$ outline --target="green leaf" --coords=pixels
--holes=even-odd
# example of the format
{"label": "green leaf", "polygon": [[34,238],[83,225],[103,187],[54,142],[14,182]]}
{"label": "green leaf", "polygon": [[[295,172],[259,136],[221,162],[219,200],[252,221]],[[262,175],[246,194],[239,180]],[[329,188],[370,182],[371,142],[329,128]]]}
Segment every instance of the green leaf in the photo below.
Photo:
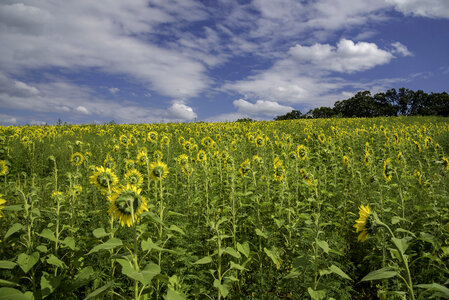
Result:
{"label": "green leaf", "polygon": [[169,288],[166,295],[164,296],[165,300],[185,300],[188,298],[182,294],[170,288]]}
{"label": "green leaf", "polygon": [[361,279],[360,282],[367,281],[378,280],[391,278],[397,275],[398,273],[391,268],[389,267],[385,267],[387,268],[384,268],[374,271],[371,272]]}
{"label": "green leaf", "polygon": [[226,298],[229,293],[229,290],[227,285],[225,284],[221,284],[219,280],[217,279],[215,279],[214,282],[214,287],[219,289],[220,292],[223,297]]}
{"label": "green leaf", "polygon": [[71,287],[72,289],[76,289],[85,285],[91,281],[94,278],[95,274],[93,268],[92,269],[91,265],[80,270],[71,283]]}
{"label": "green leaf", "polygon": [[23,253],[18,254],[17,263],[24,272],[26,273],[36,264],[40,257],[39,252],[34,252],[30,255]]}
{"label": "green leaf", "polygon": [[171,231],[174,231],[179,233],[183,235],[185,235],[185,233],[182,229],[175,225],[171,225],[168,229]]}
{"label": "green leaf", "polygon": [[160,267],[152,262],[148,263],[142,271],[138,271],[134,269],[134,267],[130,264],[128,260],[124,259],[117,259],[117,263],[118,261],[122,266],[122,273],[127,276],[131,278],[140,282],[145,285],[149,285],[154,276],[158,275],[160,272]]}
{"label": "green leaf", "polygon": [[327,254],[329,253],[330,248],[327,242],[325,241],[320,240],[316,239],[315,239],[318,246]]}
{"label": "green leaf", "polygon": [[280,261],[280,252],[276,247],[272,247],[272,249],[270,250],[266,248],[264,248],[264,252],[268,255],[267,256],[271,258],[271,259],[275,265],[279,265]]}
{"label": "green leaf", "polygon": [[246,269],[242,266],[231,261],[230,260],[231,269],[236,269],[242,271]]}
{"label": "green leaf", "polygon": [[52,265],[54,265],[58,267],[63,268],[66,266],[64,262],[58,259],[55,255],[51,254],[50,254],[49,258],[45,261],[48,263]]}
{"label": "green leaf", "polygon": [[60,242],[64,245],[68,247],[72,250],[75,250],[75,239],[69,236],[70,237],[66,237],[63,241]]}
{"label": "green leaf", "polygon": [[19,205],[9,205],[3,208],[4,211],[19,211],[23,210],[23,207],[20,203]]}
{"label": "green leaf", "polygon": [[242,244],[238,243],[237,244],[237,250],[241,253],[247,257],[249,257],[250,251],[250,247],[248,242],[246,242]]}
{"label": "green leaf", "polygon": [[0,260],[0,269],[13,269],[17,264],[15,262],[4,260]]}
{"label": "green leaf", "polygon": [[4,237],[5,240],[10,236],[19,231],[23,228],[23,225],[19,223],[16,223],[12,225],[6,233]]}
{"label": "green leaf", "polygon": [[96,298],[96,299],[103,294],[112,287],[114,283],[113,281],[110,281],[103,286],[97,289],[93,292],[88,295],[83,299],[86,300]]}
{"label": "green leaf", "polygon": [[255,229],[256,235],[260,236],[264,238],[268,238],[267,235],[257,228]]}
{"label": "green leaf", "polygon": [[224,253],[226,253],[238,259],[241,258],[241,254],[234,249],[230,247],[226,247],[228,248],[224,249]]}
{"label": "green leaf", "polygon": [[444,286],[437,283],[433,283],[431,284],[421,284],[415,285],[416,287],[421,288],[428,290],[439,292],[442,293],[447,299],[449,296],[449,289]]}
{"label": "green leaf", "polygon": [[20,291],[16,289],[8,287],[4,287],[0,288],[0,299],[3,300],[31,300],[26,296]]}
{"label": "green leaf", "polygon": [[106,242],[96,246],[91,250],[87,253],[87,255],[97,252],[101,250],[109,250],[119,246],[123,245],[122,241],[120,239],[116,238],[111,238]]}
{"label": "green leaf", "polygon": [[36,247],[37,250],[43,253],[46,253],[48,250],[46,246],[44,245],[40,245]]}
{"label": "green leaf", "polygon": [[338,275],[342,277],[343,278],[347,279],[352,280],[349,276],[338,267],[334,265],[331,265],[331,267],[329,267],[329,270]]}
{"label": "green leaf", "polygon": [[319,300],[324,299],[326,295],[326,291],[324,290],[320,290],[316,291],[309,287],[308,290],[309,296],[310,294],[311,299],[315,300]]}
{"label": "green leaf", "polygon": [[105,232],[105,229],[103,228],[98,228],[94,230],[93,231],[93,235],[97,238],[101,238],[109,235],[109,233]]}
{"label": "green leaf", "polygon": [[20,287],[20,285],[18,283],[2,279],[0,279],[0,286],[15,287]]}
{"label": "green leaf", "polygon": [[405,254],[405,252],[407,249],[409,245],[407,239],[405,238],[400,239],[392,237],[391,239],[395,245],[402,254]]}
{"label": "green leaf", "polygon": [[55,276],[44,272],[41,278],[41,286],[42,298],[45,298],[55,291],[58,286],[60,285],[61,279],[59,276]]}
{"label": "green leaf", "polygon": [[47,239],[51,241],[56,242],[58,241],[55,236],[55,233],[49,229],[47,227],[45,230],[44,228],[40,234],[38,234],[38,235]]}
{"label": "green leaf", "polygon": [[204,264],[211,263],[212,261],[212,257],[210,256],[206,256],[202,258],[193,263],[194,264]]}

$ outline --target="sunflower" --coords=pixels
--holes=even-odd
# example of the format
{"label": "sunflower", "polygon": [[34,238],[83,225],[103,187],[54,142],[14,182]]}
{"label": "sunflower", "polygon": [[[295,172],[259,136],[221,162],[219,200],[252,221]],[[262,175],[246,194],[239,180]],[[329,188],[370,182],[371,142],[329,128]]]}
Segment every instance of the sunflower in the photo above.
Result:
{"label": "sunflower", "polygon": [[208,148],[212,146],[214,142],[211,137],[207,136],[208,137],[204,137],[201,141],[201,143],[204,147]]}
{"label": "sunflower", "polygon": [[140,195],[141,189],[134,185],[127,184],[126,186],[122,186],[113,190],[115,191],[107,198],[110,202],[110,207],[108,213],[118,220],[122,226],[127,226],[129,227],[133,225],[133,221],[139,221],[139,217],[144,211],[148,211],[148,206],[144,197]]}
{"label": "sunflower", "polygon": [[149,132],[147,136],[148,140],[149,141],[153,143],[157,142],[158,137],[158,133],[154,131],[150,131],[152,132]]}
{"label": "sunflower", "polygon": [[3,199],[3,194],[0,194],[0,218],[3,217],[2,209],[4,208],[4,204],[7,202],[5,201],[7,200]]}
{"label": "sunflower", "polygon": [[148,158],[147,153],[143,152],[139,152],[137,156],[137,162],[142,165],[143,165],[147,164],[148,160]]}
{"label": "sunflower", "polygon": [[443,166],[444,166],[446,171],[449,171],[449,162],[448,158],[444,157],[442,157]]}
{"label": "sunflower", "polygon": [[88,151],[84,153],[84,157],[87,161],[88,160],[92,157],[92,153],[89,151]]}
{"label": "sunflower", "polygon": [[402,151],[399,151],[399,152],[396,158],[397,162],[401,163],[403,160],[403,155]]}
{"label": "sunflower", "polygon": [[254,141],[254,142],[257,147],[263,147],[265,144],[265,138],[263,136],[259,135],[257,135]]}
{"label": "sunflower", "polygon": [[162,160],[163,156],[163,154],[160,150],[156,150],[153,154],[153,158],[157,161],[158,161]]}
{"label": "sunflower", "polygon": [[364,158],[364,161],[365,165],[369,165],[370,161],[370,153],[366,150]]}
{"label": "sunflower", "polygon": [[197,157],[197,161],[201,162],[205,162],[207,159],[207,155],[205,151],[204,150],[200,150],[197,154],[196,159]]}
{"label": "sunflower", "polygon": [[82,164],[84,160],[84,157],[82,153],[76,152],[72,154],[70,160],[71,162],[74,166],[78,166]]}
{"label": "sunflower", "polygon": [[418,151],[421,152],[422,150],[422,148],[418,141],[413,140],[413,142],[415,145]]}
{"label": "sunflower", "polygon": [[326,141],[326,137],[324,133],[322,133],[318,135],[318,139],[323,145]]}
{"label": "sunflower", "polygon": [[119,141],[123,146],[127,147],[129,143],[129,141],[128,137],[124,134],[123,134],[119,137]]}
{"label": "sunflower", "polygon": [[239,172],[242,177],[243,177],[247,175],[251,172],[251,163],[249,159],[248,158],[240,165]]}
{"label": "sunflower", "polygon": [[359,210],[359,219],[356,220],[356,224],[352,226],[356,229],[356,233],[361,232],[358,236],[358,241],[363,242],[366,240],[371,230],[371,210],[369,206],[370,205],[363,206],[365,205],[360,205]]}
{"label": "sunflower", "polygon": [[342,159],[344,165],[347,165],[349,162],[349,160],[348,156],[344,155]]}
{"label": "sunflower", "polygon": [[113,157],[110,156],[109,153],[106,156],[106,157],[104,161],[104,166],[107,168],[111,169],[115,169],[116,165],[116,163]]}
{"label": "sunflower", "polygon": [[161,139],[161,144],[165,146],[168,146],[170,143],[170,138],[167,136],[163,136]]}
{"label": "sunflower", "polygon": [[230,145],[230,147],[232,151],[236,151],[237,149],[237,141],[235,140],[233,140]]}
{"label": "sunflower", "polygon": [[305,160],[307,156],[307,148],[303,145],[302,144],[298,146],[296,151],[298,156],[301,160]]}
{"label": "sunflower", "polygon": [[155,181],[160,181],[165,178],[166,178],[167,174],[169,173],[167,165],[163,162],[159,161],[155,162],[154,162],[149,165],[150,171],[150,177]]}
{"label": "sunflower", "polygon": [[30,142],[30,138],[27,136],[25,136],[21,139],[22,143],[27,144]]}
{"label": "sunflower", "polygon": [[291,160],[296,160],[297,158],[297,153],[294,151],[289,152],[289,155],[288,155]]}
{"label": "sunflower", "polygon": [[179,166],[183,167],[187,165],[189,161],[189,159],[187,155],[185,154],[181,154],[183,155],[178,156],[177,161]]}
{"label": "sunflower", "polygon": [[300,173],[302,177],[307,183],[308,184],[310,185],[308,186],[313,186],[313,184],[312,180],[308,177],[307,173],[304,169],[300,169]]}
{"label": "sunflower", "polygon": [[134,160],[130,159],[126,159],[125,162],[125,168],[128,170],[134,169],[136,165],[136,162]]}
{"label": "sunflower", "polygon": [[228,151],[224,150],[220,153],[220,158],[224,161],[226,161],[228,159],[229,155]]}
{"label": "sunflower", "polygon": [[136,169],[132,169],[125,173],[124,178],[127,184],[135,185],[138,186],[142,185],[143,181],[143,177],[141,173],[137,170]]}
{"label": "sunflower", "polygon": [[109,191],[109,187],[110,189],[118,183],[118,179],[111,169],[102,167],[96,167],[96,172],[92,175],[89,178],[90,183],[96,186],[100,189],[101,193],[105,194]]}
{"label": "sunflower", "polygon": [[189,141],[185,141],[183,144],[183,148],[187,151],[190,151],[191,150],[193,146],[191,142]]}
{"label": "sunflower", "polygon": [[414,170],[414,175],[417,179],[419,184],[421,185],[422,183],[422,179],[421,172],[417,170]]}
{"label": "sunflower", "polygon": [[182,136],[181,135],[178,139],[178,143],[181,145],[183,145],[185,141],[185,138]]}
{"label": "sunflower", "polygon": [[393,171],[391,167],[391,160],[392,159],[388,158],[384,161],[383,171],[383,175],[386,181],[390,181],[392,178],[392,173]]}
{"label": "sunflower", "polygon": [[5,161],[4,160],[0,160],[0,176],[5,175],[7,174],[8,170],[8,166],[7,166]]}
{"label": "sunflower", "polygon": [[51,195],[51,198],[54,200],[58,201],[62,199],[63,197],[63,193],[59,191],[53,191]]}
{"label": "sunflower", "polygon": [[257,155],[254,155],[252,159],[254,165],[261,165],[263,161],[261,157]]}
{"label": "sunflower", "polygon": [[285,173],[285,166],[284,168],[283,163],[277,156],[274,160],[273,164],[274,170],[274,179],[279,182],[280,182],[284,179]]}
{"label": "sunflower", "polygon": [[194,170],[193,167],[192,167],[188,164],[186,165],[181,167],[182,172],[187,176],[191,176],[192,175]]}

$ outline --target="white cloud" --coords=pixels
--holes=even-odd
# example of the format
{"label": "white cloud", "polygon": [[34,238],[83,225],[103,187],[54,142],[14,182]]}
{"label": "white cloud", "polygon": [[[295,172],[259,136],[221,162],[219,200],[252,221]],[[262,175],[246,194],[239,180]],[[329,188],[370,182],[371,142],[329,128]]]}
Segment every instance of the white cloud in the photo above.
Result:
{"label": "white cloud", "polygon": [[413,56],[413,53],[409,51],[407,47],[401,43],[400,42],[396,42],[391,44],[394,48],[393,53],[402,55],[403,56]]}
{"label": "white cloud", "polygon": [[0,35],[1,45],[0,68],[10,73],[16,73],[24,70],[49,67],[74,68],[95,68],[101,71],[114,74],[126,74],[138,80],[151,89],[163,95],[171,97],[188,98],[197,95],[208,86],[209,82],[203,62],[183,52],[162,47],[142,35],[157,33],[156,28],[161,24],[197,20],[205,17],[204,11],[193,1],[156,1],[150,5],[144,0],[129,1],[125,0],[109,1],[104,0],[92,1],[83,0],[65,3],[46,1],[31,0],[21,3],[0,3]]}
{"label": "white cloud", "polygon": [[406,15],[411,15],[428,17],[433,18],[449,18],[449,2],[446,0],[391,0],[384,0],[388,3],[394,6],[396,10],[401,12]]}
{"label": "white cloud", "polygon": [[118,88],[110,88],[108,89],[111,94],[115,94],[121,90]]}
{"label": "white cloud", "polygon": [[210,117],[205,120],[207,122],[233,122],[239,119],[248,118],[250,118],[250,116],[246,114],[243,114],[239,112],[233,112],[231,113],[221,114]]}
{"label": "white cloud", "polygon": [[196,119],[197,115],[193,110],[192,108],[184,104],[180,103],[174,103],[168,108],[168,112],[165,116],[169,119],[185,121],[190,120]]}
{"label": "white cloud", "polygon": [[18,121],[16,117],[5,114],[0,114],[0,124],[5,125],[12,125],[17,124],[17,120]]}
{"label": "white cloud", "polygon": [[90,114],[90,113],[86,107],[82,106],[79,106],[74,109],[74,110],[83,114]]}
{"label": "white cloud", "polygon": [[390,52],[378,48],[375,43],[359,42],[355,43],[351,40],[343,39],[338,42],[336,47],[326,44],[319,44],[317,43],[311,46],[296,45],[290,49],[291,56],[301,64],[310,64],[321,70],[327,70],[348,73],[365,70],[375,67],[375,66],[387,63],[394,57]]}
{"label": "white cloud", "polygon": [[256,115],[275,116],[280,114],[284,114],[294,109],[293,107],[281,105],[275,101],[257,100],[256,103],[251,103],[243,99],[239,99],[234,101],[233,100],[233,105],[237,108],[239,113],[251,115]]}

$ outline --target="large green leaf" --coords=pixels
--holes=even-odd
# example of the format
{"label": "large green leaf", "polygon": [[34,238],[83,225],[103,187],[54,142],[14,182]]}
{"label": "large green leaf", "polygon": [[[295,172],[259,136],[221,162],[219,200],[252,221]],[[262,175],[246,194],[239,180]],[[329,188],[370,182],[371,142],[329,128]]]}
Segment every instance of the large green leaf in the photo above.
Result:
{"label": "large green leaf", "polygon": [[249,257],[250,251],[250,247],[248,242],[246,242],[242,244],[238,243],[237,244],[237,250],[241,253],[247,257]]}
{"label": "large green leaf", "polygon": [[405,238],[400,239],[396,238],[393,238],[391,239],[395,245],[399,250],[402,254],[406,254],[405,253],[409,245],[407,239]]}
{"label": "large green leaf", "polygon": [[268,257],[270,257],[274,264],[277,265],[279,264],[280,260],[280,252],[277,248],[273,247],[270,249],[264,248],[264,252],[266,253]]}
{"label": "large green leaf", "polygon": [[1,287],[0,290],[0,300],[31,300],[26,296],[20,291],[13,288],[7,287]]}
{"label": "large green leaf", "polygon": [[200,259],[193,263],[196,264],[205,264],[210,263],[212,262],[212,258],[211,256],[208,256],[204,257]]}
{"label": "large green leaf", "polygon": [[109,233],[105,232],[105,229],[103,228],[98,228],[94,230],[93,231],[93,235],[97,238],[101,238],[109,235]]}
{"label": "large green leaf", "polygon": [[165,300],[186,300],[187,298],[182,294],[170,288],[169,288],[165,297],[164,296]]}
{"label": "large green leaf", "polygon": [[338,267],[334,265],[331,265],[331,267],[329,267],[329,270],[338,275],[342,277],[343,278],[347,279],[352,280],[349,276]]}
{"label": "large green leaf", "polygon": [[0,269],[13,269],[17,264],[11,261],[4,260],[0,260]]}
{"label": "large green leaf", "polygon": [[5,240],[10,236],[19,231],[23,228],[23,225],[19,223],[16,223],[14,224],[9,228],[4,237]]}
{"label": "large green leaf", "polygon": [[431,284],[421,284],[415,285],[416,287],[421,288],[428,290],[435,291],[440,293],[443,295],[439,295],[440,297],[442,296],[445,298],[449,298],[449,289],[446,287],[437,283],[433,283]]}
{"label": "large green leaf", "polygon": [[324,299],[326,295],[326,291],[324,290],[320,290],[316,291],[309,287],[308,290],[309,296],[310,294],[311,299],[315,300],[319,300]]}
{"label": "large green leaf", "polygon": [[113,281],[110,281],[103,286],[97,289],[88,295],[84,299],[84,300],[93,299],[98,299],[99,297],[100,296],[106,292],[112,287],[114,283]]}
{"label": "large green leaf", "polygon": [[55,256],[56,255],[50,254],[49,258],[45,261],[49,264],[56,266],[60,268],[62,268],[66,267],[65,263]]}
{"label": "large green leaf", "polygon": [[44,228],[40,234],[38,234],[38,235],[47,239],[51,241],[56,242],[58,241],[56,237],[55,238],[55,233],[51,230],[47,228],[45,230]]}
{"label": "large green leaf", "polygon": [[34,252],[30,255],[23,253],[18,254],[17,263],[24,272],[26,273],[36,264],[40,257],[39,252]]}
{"label": "large green leaf", "polygon": [[88,255],[97,252],[101,250],[109,250],[119,246],[123,245],[122,241],[120,239],[116,238],[112,238],[107,241],[106,242],[96,246],[86,254]]}
{"label": "large green leaf", "polygon": [[224,253],[226,253],[238,259],[241,258],[241,254],[234,249],[230,247],[226,247],[228,248],[224,249]]}
{"label": "large green leaf", "polygon": [[385,267],[387,268],[384,268],[374,271],[371,272],[361,279],[360,282],[367,281],[378,280],[391,278],[397,275],[398,273],[391,268],[389,267]]}
{"label": "large green leaf", "polygon": [[54,292],[61,282],[61,278],[59,276],[55,276],[44,272],[41,278],[41,286],[42,298],[45,298]]}
{"label": "large green leaf", "polygon": [[145,285],[149,285],[154,277],[160,273],[160,267],[157,265],[151,262],[147,264],[143,270],[139,271],[138,271],[130,264],[128,260],[124,259],[117,259],[117,263],[118,262],[121,264],[122,268],[122,273],[127,276],[131,278],[140,282]]}

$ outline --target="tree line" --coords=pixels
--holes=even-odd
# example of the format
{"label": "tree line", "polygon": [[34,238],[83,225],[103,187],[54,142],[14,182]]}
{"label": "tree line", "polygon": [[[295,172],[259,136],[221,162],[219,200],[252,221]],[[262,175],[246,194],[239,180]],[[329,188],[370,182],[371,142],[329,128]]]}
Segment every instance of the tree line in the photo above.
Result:
{"label": "tree line", "polygon": [[385,92],[372,95],[370,91],[360,91],[351,98],[335,102],[333,108],[329,107],[321,107],[312,109],[303,115],[299,110],[294,110],[284,115],[278,116],[273,120],[284,120],[306,118],[357,117],[403,116],[449,116],[449,94],[445,92],[427,94],[421,90],[415,91],[403,88],[400,88],[397,92],[394,88]]}

